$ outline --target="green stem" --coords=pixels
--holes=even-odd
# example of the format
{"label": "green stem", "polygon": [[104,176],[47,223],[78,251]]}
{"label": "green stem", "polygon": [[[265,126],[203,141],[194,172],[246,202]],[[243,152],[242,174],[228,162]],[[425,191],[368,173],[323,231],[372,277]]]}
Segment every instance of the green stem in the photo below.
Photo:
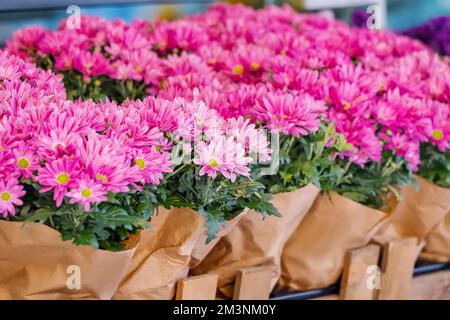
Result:
{"label": "green stem", "polygon": [[179,167],[179,168],[172,172],[167,175],[166,174],[165,180],[166,180],[171,177],[177,174],[181,171],[186,167],[187,167],[187,164],[183,164],[183,165]]}

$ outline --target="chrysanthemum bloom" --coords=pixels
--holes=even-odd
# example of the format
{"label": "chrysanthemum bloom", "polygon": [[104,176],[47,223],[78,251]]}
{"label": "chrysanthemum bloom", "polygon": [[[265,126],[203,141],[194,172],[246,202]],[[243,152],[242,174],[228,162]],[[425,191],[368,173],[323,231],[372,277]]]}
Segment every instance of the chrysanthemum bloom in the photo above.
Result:
{"label": "chrysanthemum bloom", "polygon": [[73,61],[73,65],[74,69],[82,73],[86,82],[90,81],[89,77],[100,75],[108,75],[111,71],[109,62],[101,53],[97,52],[92,53],[88,51],[84,51],[86,52],[81,52],[75,57]]}
{"label": "chrysanthemum bloom", "polygon": [[23,191],[23,186],[19,185],[17,180],[11,178],[9,179],[0,179],[0,212],[5,219],[8,215],[8,213],[13,216],[15,215],[15,206],[20,206],[24,203],[19,198],[25,195],[25,191]]}
{"label": "chrysanthemum bloom", "polygon": [[93,203],[102,202],[107,200],[106,193],[101,184],[92,180],[88,179],[80,179],[78,182],[78,186],[65,195],[70,198],[70,203],[73,204],[78,203],[83,206],[84,211],[89,212],[91,209],[91,204]]}
{"label": "chrysanthemum bloom", "polygon": [[343,82],[336,87],[333,86],[330,90],[330,97],[337,109],[356,115],[363,115],[366,113],[369,106],[368,101],[368,96],[360,91],[358,87],[351,83],[347,82]]}
{"label": "chrysanthemum bloom", "polygon": [[2,81],[9,80],[9,81],[17,79],[21,76],[20,75],[19,70],[20,66],[12,64],[6,57],[6,53],[1,53],[0,56],[0,81]]}
{"label": "chrysanthemum bloom", "polygon": [[407,162],[411,170],[417,170],[420,162],[420,145],[418,141],[414,141],[410,139],[410,138],[403,134],[393,134],[387,141],[385,148],[393,151]]}
{"label": "chrysanthemum bloom", "polygon": [[17,167],[21,174],[23,178],[28,178],[32,177],[34,172],[40,167],[36,153],[28,146],[24,143],[21,143],[18,147],[14,149],[14,154],[15,160]]}
{"label": "chrysanthemum bloom", "polygon": [[54,193],[54,199],[58,208],[62,204],[63,200],[69,189],[76,187],[79,174],[79,168],[77,160],[66,158],[68,157],[63,157],[63,158],[47,162],[44,168],[39,168],[38,173],[37,180],[44,187],[39,191],[42,193],[47,192],[53,189]]}
{"label": "chrysanthemum bloom", "polygon": [[119,157],[115,157],[108,161],[96,161],[87,166],[86,171],[94,180],[103,185],[104,189],[111,192],[129,192],[129,185],[130,185],[139,180],[139,175],[136,169],[131,166],[129,161]]}
{"label": "chrysanthemum bloom", "polygon": [[224,119],[219,115],[217,111],[209,108],[204,102],[196,100],[188,102],[183,99],[178,99],[174,102],[181,104],[183,113],[179,115],[178,123],[178,127],[175,132],[175,134],[188,141],[193,141],[197,139],[201,139],[201,135],[211,136],[219,134],[223,131],[223,127]]}
{"label": "chrysanthemum bloom", "polygon": [[26,49],[36,48],[39,42],[40,42],[46,31],[44,28],[37,26],[26,27],[26,28],[15,31],[13,37],[10,41],[7,41],[7,44],[11,51],[23,58],[27,58],[29,53]]}
{"label": "chrysanthemum bloom", "polygon": [[136,168],[131,166],[131,149],[124,144],[123,141],[115,139],[115,137],[103,137],[93,133],[88,136],[86,141],[84,141],[77,146],[77,153],[78,157],[81,161],[84,172],[88,174],[90,178],[103,186],[103,189],[109,192],[129,192],[129,186],[135,182],[139,181],[139,175]]}
{"label": "chrysanthemum bloom", "polygon": [[226,178],[234,182],[238,175],[249,176],[250,170],[247,166],[253,159],[245,156],[245,148],[239,143],[237,143],[235,137],[225,137],[223,134],[212,138],[209,143],[201,142],[196,143],[195,148],[195,157],[193,161],[194,164],[201,166],[199,173],[199,175],[207,175],[212,178],[216,178],[218,173],[220,173]]}
{"label": "chrysanthemum bloom", "polygon": [[163,99],[149,97],[145,99],[144,98],[143,103],[145,108],[148,112],[145,120],[150,124],[158,128],[163,132],[172,132],[176,129],[177,125],[177,119],[179,115],[179,106],[171,101]]}
{"label": "chrysanthemum bloom", "polygon": [[274,132],[279,132],[286,135],[292,135],[297,137],[306,135],[317,130],[320,125],[320,114],[326,110],[325,106],[322,102],[314,100],[311,96],[305,94],[301,97],[286,93],[270,93],[263,97],[262,101],[258,102],[254,111],[255,117],[259,120],[265,122],[267,127]]}
{"label": "chrysanthemum bloom", "polygon": [[158,185],[163,178],[164,178],[163,173],[168,173],[173,171],[171,167],[173,164],[170,158],[170,154],[165,152],[159,152],[153,149],[152,152],[145,153],[140,150],[135,157],[134,161],[136,166],[139,170],[138,172],[141,178],[141,182],[144,184],[149,184]]}
{"label": "chrysanthemum bloom", "polygon": [[432,125],[431,138],[432,143],[438,147],[440,151],[445,152],[450,146],[450,106],[442,103],[434,102],[435,103],[429,102],[425,105],[429,111]]}
{"label": "chrysanthemum bloom", "polygon": [[250,123],[250,120],[246,120],[242,117],[237,118],[230,118],[227,122],[226,136],[230,137],[234,137],[238,143],[240,143],[244,148],[248,156],[252,157],[254,163],[263,163],[270,160],[272,151],[269,146],[269,141],[268,141],[266,133],[264,129],[257,129],[255,125]]}
{"label": "chrysanthemum bloom", "polygon": [[[12,175],[18,175],[18,171],[16,169],[14,165],[14,159],[12,154],[3,149],[1,150],[0,151],[0,179],[5,179]],[[2,149],[3,147],[0,144],[0,146]]]}
{"label": "chrysanthemum bloom", "polygon": [[59,126],[55,128],[47,131],[48,130],[43,131],[37,138],[38,151],[39,155],[45,159],[51,159],[56,156],[56,157],[60,157],[63,155],[68,155],[72,154],[75,150],[75,146],[80,142],[81,136],[76,132],[71,131],[71,129],[64,126]]}

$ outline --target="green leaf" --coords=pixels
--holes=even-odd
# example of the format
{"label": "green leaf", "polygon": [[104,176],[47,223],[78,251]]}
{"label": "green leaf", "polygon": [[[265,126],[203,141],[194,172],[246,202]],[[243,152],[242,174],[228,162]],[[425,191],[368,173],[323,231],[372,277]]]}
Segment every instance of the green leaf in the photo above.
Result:
{"label": "green leaf", "polygon": [[204,216],[205,216],[205,227],[207,228],[208,234],[207,238],[206,243],[208,243],[214,239],[217,234],[219,230],[220,226],[225,226],[227,222],[226,221],[223,213],[221,212],[217,212],[213,213],[207,211],[202,208],[200,208],[198,212]]}
{"label": "green leaf", "polygon": [[99,248],[99,244],[97,238],[97,237],[94,232],[88,231],[81,231],[83,232],[78,232],[73,234],[73,240],[75,244],[80,245],[88,245],[93,246],[93,247],[98,249]]}
{"label": "green leaf", "polygon": [[343,192],[342,195],[343,196],[347,198],[360,203],[366,201],[368,197],[363,194],[355,192]]}
{"label": "green leaf", "polygon": [[35,222],[40,221],[38,222],[44,223],[49,218],[57,214],[57,211],[56,211],[52,209],[44,208],[40,208],[24,220],[24,225]]}
{"label": "green leaf", "polygon": [[260,213],[263,217],[266,217],[270,215],[274,216],[281,217],[281,213],[278,210],[268,199],[264,198],[255,198],[257,199],[252,199],[248,201],[245,203],[246,207]]}
{"label": "green leaf", "polygon": [[111,192],[108,192],[107,197],[108,202],[112,204],[116,204],[119,205],[121,204],[119,200],[117,199],[115,194]]}

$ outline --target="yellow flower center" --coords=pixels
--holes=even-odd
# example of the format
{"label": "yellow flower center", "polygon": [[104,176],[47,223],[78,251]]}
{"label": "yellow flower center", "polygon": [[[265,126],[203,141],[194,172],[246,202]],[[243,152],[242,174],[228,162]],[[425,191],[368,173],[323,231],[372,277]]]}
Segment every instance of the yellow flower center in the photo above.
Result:
{"label": "yellow flower center", "polygon": [[243,66],[239,64],[239,65],[234,66],[233,70],[233,74],[238,75],[242,75],[244,71],[244,67]]}
{"label": "yellow flower center", "polygon": [[443,130],[438,129],[434,131],[433,131],[432,135],[434,139],[439,141],[443,139],[444,135],[442,131]]}
{"label": "yellow flower center", "polygon": [[251,68],[256,71],[257,70],[259,69],[260,66],[261,65],[255,62],[254,61],[251,65]]}
{"label": "yellow flower center", "polygon": [[62,146],[60,147],[65,148],[65,144],[63,143],[57,142],[52,145],[52,149],[55,150],[59,147],[57,146]]}
{"label": "yellow flower center", "polygon": [[99,87],[101,85],[101,81],[97,79],[97,80],[94,81],[94,85],[97,87]]}
{"label": "yellow flower center", "polygon": [[0,147],[0,152],[4,150],[4,148],[1,144]]}
{"label": "yellow flower center", "polygon": [[71,69],[72,67],[72,61],[68,61],[65,63],[65,67],[68,69]]}
{"label": "yellow flower center", "polygon": [[351,104],[347,101],[345,100],[341,100],[342,105],[344,106],[344,110],[349,110],[351,108]]}
{"label": "yellow flower center", "polygon": [[143,68],[139,66],[138,65],[135,69],[137,73],[142,73],[143,69]]}
{"label": "yellow flower center", "polygon": [[67,184],[70,180],[70,176],[66,173],[61,173],[56,176],[56,181],[60,184]]}
{"label": "yellow flower center", "polygon": [[280,55],[282,55],[282,56],[286,55],[287,51],[286,53],[286,50],[282,50],[280,51]]}
{"label": "yellow flower center", "polygon": [[160,151],[162,148],[163,147],[159,145],[155,147],[157,151]]}
{"label": "yellow flower center", "polygon": [[82,189],[81,194],[84,198],[88,198],[91,197],[92,193],[90,189],[84,188],[86,189]]}
{"label": "yellow flower center", "polygon": [[96,174],[96,177],[97,181],[104,183],[107,183],[108,182],[108,178],[105,175],[101,174]]}
{"label": "yellow flower center", "polygon": [[3,192],[1,195],[1,199],[6,202],[8,202],[11,198],[11,194],[8,192]]}
{"label": "yellow flower center", "polygon": [[286,114],[282,114],[281,118],[283,119],[287,118],[287,115]]}
{"label": "yellow flower center", "polygon": [[219,166],[219,162],[215,159],[210,159],[208,163],[209,163],[209,165],[213,168],[215,168]]}
{"label": "yellow flower center", "polygon": [[146,164],[145,160],[141,158],[137,158],[139,159],[136,159],[136,163],[140,170],[143,170],[145,168]]}
{"label": "yellow flower center", "polygon": [[28,168],[30,164],[28,159],[24,158],[19,158],[17,163],[20,169],[26,169]]}
{"label": "yellow flower center", "polygon": [[212,65],[216,64],[217,61],[215,60],[217,59],[211,58],[207,60],[207,63],[211,65]]}

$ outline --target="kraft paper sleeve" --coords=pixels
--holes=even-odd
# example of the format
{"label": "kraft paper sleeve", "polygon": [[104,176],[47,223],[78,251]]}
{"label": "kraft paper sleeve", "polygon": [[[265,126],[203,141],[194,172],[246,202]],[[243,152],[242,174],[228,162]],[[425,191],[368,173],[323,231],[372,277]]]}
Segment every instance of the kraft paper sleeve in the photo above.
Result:
{"label": "kraft paper sleeve", "polygon": [[421,257],[431,260],[441,262],[450,262],[450,212],[446,214],[446,215],[428,235],[426,238],[426,244],[424,249],[422,253],[421,252]]}
{"label": "kraft paper sleeve", "polygon": [[[43,224],[35,223],[24,225],[20,222],[0,221],[0,299],[110,299],[113,295],[125,274],[133,256],[135,248],[120,252],[114,252],[99,250],[89,246],[77,246],[68,241],[62,241],[60,233]],[[134,241],[138,241],[140,237],[136,237]]]}
{"label": "kraft paper sleeve", "polygon": [[251,211],[240,220],[236,226],[224,237],[218,243],[202,263],[190,272],[194,275],[209,273],[219,273],[218,291],[227,297],[231,298],[233,294],[234,283],[236,275],[239,269],[249,267],[265,265],[273,266],[272,289],[280,277],[280,260],[282,250],[286,242],[295,230],[314,201],[320,191],[311,184],[294,192],[284,193],[274,195],[272,202],[279,210],[282,217],[270,216],[263,220],[260,213]]}
{"label": "kraft paper sleeve", "polygon": [[419,185],[419,189],[411,185],[404,186],[401,193],[402,198],[400,202],[394,210],[387,222],[380,230],[374,238],[374,241],[380,244],[385,244],[389,241],[409,237],[417,237],[419,243],[423,244],[427,236],[445,216],[450,210],[450,189],[441,188],[429,182],[422,178],[416,176],[415,178]]}
{"label": "kraft paper sleeve", "polygon": [[348,250],[360,247],[368,243],[386,218],[387,214],[360,204],[332,192],[319,195],[314,204],[285,246],[283,251],[281,262],[282,272],[279,284],[283,287],[288,287],[295,290],[307,290],[326,287],[337,282],[342,272],[345,254]]}
{"label": "kraft paper sleeve", "polygon": [[235,224],[244,216],[245,212],[228,222],[226,226],[220,229],[215,239],[206,244],[207,231],[204,225],[204,218],[197,212],[188,208],[177,208],[167,209],[161,208],[158,214],[152,218],[150,228],[142,232],[141,239],[126,276],[113,298],[114,299],[174,299],[176,287],[178,281],[187,277],[189,272],[189,268],[200,263],[219,240],[223,236],[232,229]]}

